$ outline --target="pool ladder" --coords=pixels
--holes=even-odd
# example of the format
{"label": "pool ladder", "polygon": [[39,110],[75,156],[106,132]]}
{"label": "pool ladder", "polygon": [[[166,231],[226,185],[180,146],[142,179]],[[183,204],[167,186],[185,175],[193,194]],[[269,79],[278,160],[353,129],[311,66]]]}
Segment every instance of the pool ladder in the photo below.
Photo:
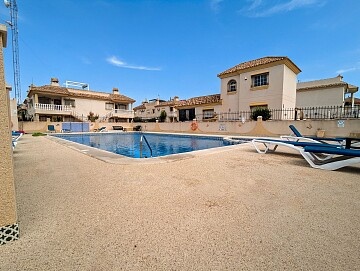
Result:
{"label": "pool ladder", "polygon": [[140,158],[142,158],[142,146],[143,138],[145,142],[150,150],[150,156],[151,154],[150,158],[151,157],[153,156],[152,151],[152,149],[147,140],[145,136],[143,135],[141,135],[140,140]]}

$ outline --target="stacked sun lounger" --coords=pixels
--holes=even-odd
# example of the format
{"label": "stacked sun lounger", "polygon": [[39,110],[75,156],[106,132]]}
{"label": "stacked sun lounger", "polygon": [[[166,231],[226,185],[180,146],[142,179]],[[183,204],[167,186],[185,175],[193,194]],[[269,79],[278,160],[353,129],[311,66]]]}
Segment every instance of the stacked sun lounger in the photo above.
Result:
{"label": "stacked sun lounger", "polygon": [[335,170],[347,166],[353,165],[360,162],[360,149],[356,149],[355,144],[353,148],[346,148],[344,141],[346,139],[338,138],[328,138],[317,141],[315,137],[310,140],[305,140],[305,137],[301,136],[296,137],[284,137],[276,139],[272,138],[257,138],[252,140],[252,143],[258,153],[275,152],[278,146],[284,146],[295,150],[299,152],[310,165],[314,168],[329,170]]}

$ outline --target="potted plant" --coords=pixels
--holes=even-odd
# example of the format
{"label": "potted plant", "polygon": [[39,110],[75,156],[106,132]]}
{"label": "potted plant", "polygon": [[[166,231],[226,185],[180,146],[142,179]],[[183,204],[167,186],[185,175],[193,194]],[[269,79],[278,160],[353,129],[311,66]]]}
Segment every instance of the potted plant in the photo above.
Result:
{"label": "potted plant", "polygon": [[324,137],[325,135],[325,130],[324,130],[320,128],[318,128],[316,132],[316,136],[319,137]]}

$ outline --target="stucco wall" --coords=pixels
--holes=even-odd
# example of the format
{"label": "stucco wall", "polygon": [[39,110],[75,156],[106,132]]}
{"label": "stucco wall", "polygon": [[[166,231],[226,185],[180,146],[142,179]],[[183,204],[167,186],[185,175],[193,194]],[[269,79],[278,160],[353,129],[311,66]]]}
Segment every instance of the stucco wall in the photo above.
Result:
{"label": "stucco wall", "polygon": [[[239,94],[244,87],[242,84],[241,75],[237,75],[239,76],[233,76],[222,79],[221,80],[220,86],[221,90],[220,92],[222,101],[222,105],[221,112],[237,112],[245,109],[239,109]],[[228,92],[227,89],[227,85],[230,80],[236,80],[237,84],[237,91],[235,92]]]}
{"label": "stucco wall", "polygon": [[3,47],[5,47],[7,35],[6,28],[4,25],[0,25],[0,105],[0,150],[1,155],[0,164],[0,227],[1,231],[0,238],[0,244],[6,243],[10,238],[7,237],[5,232],[9,230],[8,227],[17,226],[17,218],[16,207],[15,192],[13,166],[14,168],[13,157],[11,130],[10,103],[8,90],[6,89],[4,69]]}
{"label": "stucco wall", "polygon": [[110,110],[106,110],[105,107],[106,101],[101,100],[97,100],[85,99],[76,98],[75,101],[75,106],[74,110],[77,114],[82,115],[86,118],[89,114],[91,110],[95,115],[99,115],[99,117],[103,117],[108,113],[112,111]]}
{"label": "stucco wall", "polygon": [[12,128],[12,130],[17,131],[19,130],[18,120],[17,109],[17,103],[16,99],[10,99],[10,113]]}
{"label": "stucco wall", "polygon": [[297,99],[296,95],[297,75],[290,69],[285,65],[284,65],[283,90],[282,98],[283,102],[282,103],[282,107],[278,107],[281,108],[295,108],[296,106],[296,99]]}
{"label": "stucco wall", "polygon": [[[168,132],[197,133],[219,134],[240,135],[256,135],[254,136],[263,135],[274,136],[287,135],[291,134],[291,130],[289,129],[289,125],[292,124],[304,135],[308,135],[315,136],[318,129],[325,130],[325,136],[332,137],[342,137],[349,136],[353,133],[360,133],[360,121],[355,119],[351,119],[347,120],[324,120],[274,121],[262,121],[262,126],[265,130],[261,130],[261,135],[256,129],[257,121],[248,121],[244,123],[240,122],[198,122],[198,127],[194,132],[191,128],[192,121],[168,123],[156,123],[152,122],[146,123],[90,123],[90,132],[98,128],[104,126],[110,131],[114,125],[130,128],[141,124],[143,131]],[[39,132],[47,132],[47,124],[53,124],[57,132],[60,132],[61,127],[61,123],[51,122],[24,122],[24,129],[26,133]]]}
{"label": "stucco wall", "polygon": [[[245,72],[239,75],[229,77],[221,79],[221,95],[223,107],[222,108],[222,112],[227,112],[248,111],[251,105],[262,104],[267,104],[269,108],[274,108],[279,109],[284,107],[289,108],[295,108],[296,92],[296,74],[285,65],[279,65],[273,67],[265,68],[254,71]],[[269,72],[269,85],[255,88],[251,87],[252,82],[251,77],[255,75]],[[237,81],[237,92],[227,92],[227,83],[233,79]]]}
{"label": "stucco wall", "polygon": [[344,97],[343,96],[343,87],[334,87],[336,88],[317,89],[311,90],[297,91],[296,102],[296,107],[306,107],[329,106],[342,106]]}
{"label": "stucco wall", "polygon": [[[250,109],[250,105],[263,102],[267,104],[269,108],[281,108],[282,104],[283,80],[284,75],[283,72],[283,64],[278,66],[272,67],[251,72],[243,74],[248,78],[243,85],[246,90],[240,93],[240,108],[244,108],[245,111]],[[267,88],[258,87],[256,88],[251,88],[251,76],[258,74],[264,73],[269,72],[269,84]]]}

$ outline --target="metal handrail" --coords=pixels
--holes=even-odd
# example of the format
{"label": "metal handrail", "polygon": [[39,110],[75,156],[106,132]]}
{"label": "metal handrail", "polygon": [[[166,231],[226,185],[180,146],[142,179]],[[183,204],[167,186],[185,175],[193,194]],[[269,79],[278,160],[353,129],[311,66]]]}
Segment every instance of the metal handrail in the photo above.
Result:
{"label": "metal handrail", "polygon": [[[140,150],[142,150],[142,143],[143,139],[144,139],[147,145],[150,150],[150,154],[152,158],[153,154],[152,149],[145,136],[142,134],[140,138]],[[142,158],[141,155],[142,157],[142,152],[140,152],[140,158]]]}

